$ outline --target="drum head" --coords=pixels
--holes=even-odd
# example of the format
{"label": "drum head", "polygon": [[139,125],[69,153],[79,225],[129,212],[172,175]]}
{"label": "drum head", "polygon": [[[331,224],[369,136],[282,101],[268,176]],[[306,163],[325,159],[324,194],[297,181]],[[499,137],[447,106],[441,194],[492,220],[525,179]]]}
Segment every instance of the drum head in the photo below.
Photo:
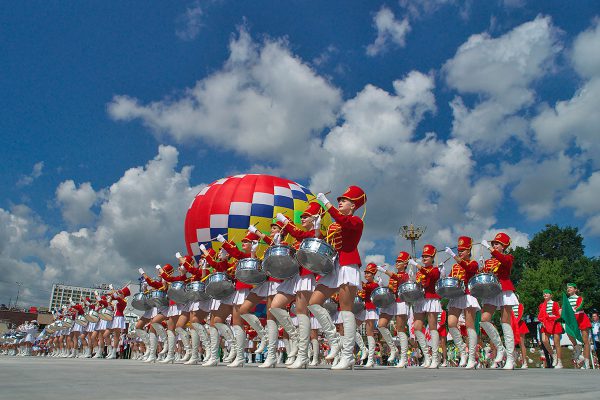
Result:
{"label": "drum head", "polygon": [[312,272],[321,275],[326,275],[332,272],[334,268],[334,263],[332,259],[324,255],[300,249],[296,254],[296,258],[301,265]]}
{"label": "drum head", "polygon": [[209,282],[206,286],[206,293],[212,298],[217,300],[221,300],[229,296],[235,292],[235,287],[230,280],[222,280],[215,282]]}
{"label": "drum head", "polygon": [[189,301],[187,294],[184,289],[185,288],[181,287],[177,286],[178,287],[170,287],[167,293],[168,297],[172,300],[179,304],[181,304],[185,303]]}

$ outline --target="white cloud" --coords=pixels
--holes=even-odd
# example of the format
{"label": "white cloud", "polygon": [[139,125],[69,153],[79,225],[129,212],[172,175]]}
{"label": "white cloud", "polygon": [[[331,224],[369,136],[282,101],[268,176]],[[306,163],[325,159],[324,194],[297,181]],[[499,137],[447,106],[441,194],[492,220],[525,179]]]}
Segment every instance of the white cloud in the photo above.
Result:
{"label": "white cloud", "polygon": [[90,208],[94,205],[98,198],[96,193],[89,182],[83,183],[77,188],[75,184],[71,179],[60,183],[56,190],[56,200],[61,210],[64,220],[72,227],[88,224],[94,220],[95,216]]}
{"label": "white cloud", "polygon": [[593,235],[600,235],[600,201],[597,200],[600,193],[600,171],[596,171],[585,181],[579,182],[577,186],[564,197],[562,204],[574,208],[576,216],[586,217],[586,223],[583,231]]}
{"label": "white cloud", "polygon": [[18,180],[17,185],[18,187],[22,187],[31,185],[33,182],[35,180],[41,176],[43,171],[44,163],[43,161],[35,164],[34,165],[31,173],[28,175],[23,176]]}
{"label": "white cloud", "polygon": [[[284,41],[267,40],[260,46],[252,41],[249,34],[242,27],[237,38],[233,38],[230,43],[230,56],[222,70],[203,79],[177,99],[167,99],[142,106],[136,99],[126,96],[116,96],[108,107],[110,116],[117,120],[139,119],[158,134],[167,134],[179,142],[201,139],[219,148],[231,150],[258,160],[271,160],[274,153],[297,169],[295,163],[302,162],[304,166],[314,164],[313,159],[318,159],[320,155],[314,153],[320,141],[319,135],[323,129],[335,124],[337,111],[341,103],[341,92],[315,73],[312,69],[290,53]],[[297,157],[300,152],[306,157]]]}
{"label": "white cloud", "polygon": [[[422,18],[432,14],[436,12],[445,6],[450,5],[459,5],[461,2],[457,0],[399,0],[399,5],[407,10],[412,18]],[[467,0],[463,2],[465,3],[464,8],[468,7],[469,0]]]}
{"label": "white cloud", "polygon": [[578,35],[574,43],[573,48],[572,60],[576,70],[583,77],[591,78],[592,77],[600,77],[600,19],[596,18],[593,23],[592,27]]}
{"label": "white cloud", "polygon": [[203,11],[198,1],[195,1],[191,7],[187,7],[185,12],[177,18],[177,24],[180,27],[176,30],[176,34],[181,40],[188,41],[195,39],[198,35],[202,26],[202,21]]}
{"label": "white cloud", "polygon": [[531,87],[532,83],[551,71],[553,67],[553,61],[560,48],[557,38],[557,30],[553,27],[549,17],[538,17],[534,20],[523,24],[498,38],[492,38],[486,33],[471,36],[466,43],[460,46],[453,58],[447,61],[443,68],[447,84],[462,93],[479,95],[481,99],[470,108],[462,97],[456,97],[451,103],[454,117],[452,134],[479,149],[494,152],[511,137],[517,137],[526,142],[526,134],[529,123],[517,113],[534,103],[535,94]]}
{"label": "white cloud", "polygon": [[405,38],[411,29],[408,18],[405,18],[401,21],[396,20],[392,11],[388,8],[383,6],[374,17],[374,25],[377,31],[377,36],[374,42],[367,46],[366,53],[370,56],[375,56],[385,52],[389,46],[389,41],[401,47],[405,47]]}

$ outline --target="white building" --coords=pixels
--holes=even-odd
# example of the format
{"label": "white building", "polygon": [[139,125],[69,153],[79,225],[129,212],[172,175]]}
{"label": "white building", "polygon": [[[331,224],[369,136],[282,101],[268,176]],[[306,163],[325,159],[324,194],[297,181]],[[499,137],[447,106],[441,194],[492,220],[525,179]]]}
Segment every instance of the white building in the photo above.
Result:
{"label": "white building", "polygon": [[94,294],[95,290],[101,295],[107,293],[109,290],[108,284],[102,284],[95,287],[81,287],[62,284],[58,283],[59,284],[53,284],[49,305],[49,309],[52,310],[62,307],[64,305],[69,305],[69,300],[71,297],[73,301],[77,303],[82,302],[85,297],[88,297],[93,300],[95,295]]}

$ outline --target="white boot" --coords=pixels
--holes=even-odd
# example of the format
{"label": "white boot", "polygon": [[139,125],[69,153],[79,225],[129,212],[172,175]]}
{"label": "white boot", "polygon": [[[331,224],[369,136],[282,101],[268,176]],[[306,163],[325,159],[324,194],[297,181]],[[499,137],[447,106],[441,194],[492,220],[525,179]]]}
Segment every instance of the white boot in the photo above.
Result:
{"label": "white boot", "polygon": [[297,346],[298,336],[297,330],[287,310],[279,308],[271,308],[270,311],[274,318],[275,318],[288,334],[290,339],[290,350],[288,354],[288,360],[296,357],[298,350]]}
{"label": "white boot", "polygon": [[221,323],[216,323],[215,325],[221,336],[223,336],[229,345],[229,352],[227,356],[223,360],[223,362],[228,364],[232,362],[236,357],[235,350],[234,338],[233,333],[230,328],[230,327],[225,324]]}
{"label": "white boot", "polygon": [[324,358],[327,360],[333,360],[340,350],[340,346],[339,345],[340,339],[338,335],[334,324],[328,311],[320,305],[312,305],[307,306],[315,318],[320,322],[321,328],[327,339],[329,343],[330,349],[329,354]]}
{"label": "white boot", "polygon": [[174,363],[175,359],[175,354],[174,356],[176,342],[175,335],[173,331],[169,330],[167,330],[167,343],[165,347],[167,348],[167,356],[164,360],[160,361],[160,363],[165,364],[170,363]]}
{"label": "white boot", "polygon": [[481,322],[480,326],[486,333],[496,348],[496,356],[492,365],[490,368],[497,368],[499,363],[502,361],[506,352],[501,340],[498,332],[496,328],[492,323],[488,322]]}
{"label": "white boot", "polygon": [[191,358],[192,354],[192,352],[190,342],[190,337],[185,329],[181,327],[177,327],[176,330],[180,337],[184,347],[185,353],[183,357],[180,361],[186,362]]}
{"label": "white boot", "polygon": [[193,323],[192,326],[195,328],[190,330],[191,342],[191,353],[190,357],[188,361],[184,362],[185,365],[194,365],[198,364],[199,360],[199,356],[198,351],[200,340],[198,333],[196,329],[196,325],[201,325],[197,323]]}
{"label": "white boot", "polygon": [[145,345],[145,350],[144,354],[139,357],[138,358],[138,359],[143,360],[147,359],[149,357],[150,353],[150,333],[142,329],[136,329],[136,333],[138,337],[140,337]]}
{"label": "white boot", "polygon": [[553,356],[552,354],[553,360],[552,366],[555,367],[556,367],[558,360],[556,349],[553,350]]}
{"label": "white boot", "polygon": [[424,357],[424,361],[422,365],[422,367],[427,368],[430,366],[431,362],[431,357],[429,353],[429,349],[427,343],[425,335],[421,330],[417,330],[419,331],[415,331],[415,336],[420,347],[423,355]]}
{"label": "white boot", "polygon": [[437,330],[431,330],[430,332],[431,338],[432,360],[431,364],[428,368],[432,369],[436,369],[439,368],[440,361],[439,342],[439,334]]}
{"label": "white boot", "polygon": [[98,358],[96,359],[103,358],[103,346],[99,346],[97,349],[95,356],[92,358]]}
{"label": "white boot", "polygon": [[342,349],[339,363],[331,368],[333,370],[340,370],[353,369],[355,364],[354,353],[354,347],[356,332],[356,322],[354,313],[350,311],[339,311],[340,315],[343,322],[344,334],[342,338]]}
{"label": "white boot", "polygon": [[[558,360],[555,367],[553,368],[558,369],[563,369],[562,360],[558,359]],[[524,365],[526,365],[525,363]]]}
{"label": "white boot", "polygon": [[209,359],[211,354],[210,351],[210,336],[206,328],[203,324],[199,323],[195,323],[195,325],[193,324],[199,337],[204,353],[201,355],[199,351],[199,356],[205,361]]}
{"label": "white boot", "polygon": [[506,362],[503,369],[508,370],[514,370],[514,353],[515,349],[514,338],[514,333],[511,324],[506,323],[502,323],[502,328],[504,336],[505,347],[506,355]]}
{"label": "white boot", "polygon": [[318,339],[313,339],[311,340],[312,354],[312,359],[310,363],[310,366],[315,366],[319,365],[319,350],[320,348]]}
{"label": "white boot", "polygon": [[307,315],[303,314],[297,314],[298,324],[298,352],[295,362],[286,368],[293,369],[299,369],[303,368],[306,369],[309,363],[308,352],[308,346],[310,339],[310,319]]}
{"label": "white boot", "polygon": [[361,334],[357,330],[355,334],[355,342],[358,346],[361,354],[361,362],[367,359],[368,357],[368,350],[365,344]]}
{"label": "white boot", "polygon": [[266,337],[266,330],[262,325],[258,317],[253,314],[248,313],[240,316],[257,332],[257,335],[260,340],[260,344],[254,352],[254,354],[261,354],[264,350],[266,346],[267,342]]}
{"label": "white boot", "polygon": [[399,368],[404,368],[407,366],[408,358],[408,337],[406,333],[404,332],[399,332],[398,334],[400,345],[400,360],[396,367]]}
{"label": "white boot", "polygon": [[459,367],[465,367],[468,361],[468,356],[466,346],[463,340],[459,329],[455,327],[451,327],[449,330],[454,342],[460,353],[460,358]]}
{"label": "white boot", "polygon": [[370,336],[367,336],[368,348],[367,350],[368,354],[368,360],[365,366],[367,368],[373,368],[374,366],[374,361],[375,345],[376,345],[374,337]]}
{"label": "white boot", "polygon": [[210,355],[208,359],[201,365],[204,367],[214,367],[218,365],[219,361],[218,351],[219,347],[219,332],[215,327],[211,326],[209,328],[210,347]]}
{"label": "white boot", "polygon": [[273,320],[266,320],[267,340],[267,356],[265,360],[258,368],[275,368],[277,361],[277,352],[278,332],[278,328],[277,323]]}
{"label": "white boot", "polygon": [[148,363],[155,363],[157,358],[156,356],[156,352],[158,341],[157,335],[155,333],[151,332],[149,334],[149,338],[148,342],[149,342],[147,351],[148,355],[143,361],[143,362]]}
{"label": "white boot", "polygon": [[378,329],[390,349],[390,353],[388,359],[388,364],[390,364],[396,360],[397,359],[398,351],[397,347],[394,342],[390,332],[387,327],[379,327]]}
{"label": "white boot", "polygon": [[467,328],[468,340],[468,361],[465,367],[467,369],[473,369],[477,366],[476,355],[476,350],[478,341],[477,332],[472,328]]}
{"label": "white boot", "polygon": [[238,325],[234,325],[233,328],[234,335],[235,341],[234,339],[235,350],[236,356],[232,363],[226,366],[228,367],[234,368],[239,367],[243,367],[245,362],[245,345],[247,341],[246,333],[242,327]]}
{"label": "white boot", "polygon": [[161,323],[153,323],[152,326],[155,330],[157,334],[157,338],[158,337],[163,339],[163,346],[162,350],[157,354],[160,356],[165,355],[168,351],[168,338],[167,333],[165,329],[162,325]]}

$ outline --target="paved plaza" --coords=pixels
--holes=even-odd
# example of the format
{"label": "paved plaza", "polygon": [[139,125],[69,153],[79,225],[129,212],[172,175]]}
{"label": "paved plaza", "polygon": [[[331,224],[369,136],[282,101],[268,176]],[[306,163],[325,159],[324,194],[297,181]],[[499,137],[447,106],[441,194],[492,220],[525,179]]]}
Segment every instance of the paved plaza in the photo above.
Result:
{"label": "paved plaza", "polygon": [[557,399],[600,399],[600,373],[596,370],[557,370],[535,369],[510,371],[494,370],[481,370],[469,371],[453,368],[434,370],[411,368],[402,370],[386,367],[371,369],[357,368],[353,371],[330,371],[324,367],[290,371],[282,367],[266,370],[257,368],[255,363],[240,369],[231,369],[224,366],[205,368],[198,366],[148,364],[127,360],[66,359],[1,356],[0,361],[0,399],[120,399],[166,399],[170,400],[193,399],[300,399],[308,400],[329,399],[460,399],[524,399],[542,397]]}

